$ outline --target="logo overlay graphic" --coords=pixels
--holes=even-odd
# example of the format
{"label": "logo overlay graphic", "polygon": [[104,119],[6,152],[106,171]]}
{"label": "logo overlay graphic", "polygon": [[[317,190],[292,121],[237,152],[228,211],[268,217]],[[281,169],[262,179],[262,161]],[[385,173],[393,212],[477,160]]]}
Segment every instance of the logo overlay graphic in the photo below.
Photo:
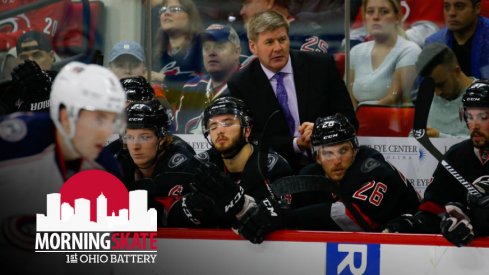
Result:
{"label": "logo overlay graphic", "polygon": [[148,200],[146,190],[136,190],[128,192],[122,182],[114,176],[107,172],[98,170],[88,170],[76,174],[66,181],[58,193],[47,194],[47,209],[46,214],[37,214],[35,249],[37,253],[66,253],[66,263],[155,263],[157,254],[156,238],[157,224],[157,211],[153,208],[147,210]]}

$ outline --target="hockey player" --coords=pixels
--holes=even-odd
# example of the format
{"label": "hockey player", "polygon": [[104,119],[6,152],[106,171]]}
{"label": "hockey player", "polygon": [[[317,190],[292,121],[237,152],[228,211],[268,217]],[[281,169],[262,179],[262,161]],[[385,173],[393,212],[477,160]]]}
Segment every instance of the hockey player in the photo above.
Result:
{"label": "hockey player", "polygon": [[[249,142],[248,138],[250,134],[252,125],[252,118],[249,110],[241,99],[230,97],[222,97],[217,99],[204,110],[202,130],[212,147],[212,148],[195,156],[204,161],[213,163],[221,171],[244,189],[244,194],[254,198],[260,200],[273,195],[271,190],[270,183],[281,177],[292,175],[292,171],[289,165],[285,159],[273,150],[268,150],[265,152],[259,152],[262,148]],[[193,205],[190,199],[185,198],[189,211],[188,215],[194,214]],[[193,218],[192,221],[200,220],[197,218]],[[202,215],[200,219],[206,219]],[[191,196],[196,196],[199,194],[194,194]]]}
{"label": "hockey player", "polygon": [[169,124],[167,108],[163,107],[159,101],[155,99],[150,101],[130,104],[127,108],[127,128],[123,137],[124,146],[130,154],[118,154],[117,157],[123,168],[124,176],[124,182],[129,190],[142,189],[148,189],[149,205],[156,208],[159,216],[158,221],[159,226],[187,226],[188,221],[181,211],[181,197],[191,191],[189,184],[192,180],[196,166],[193,149],[182,139],[167,132]]}
{"label": "hockey player", "polygon": [[[130,77],[119,79],[126,94],[126,108],[130,103],[137,102],[145,102],[154,99],[154,93],[152,88],[148,81],[142,76],[138,76],[136,77]],[[122,141],[119,132],[115,132],[110,138],[107,142],[107,148],[115,155],[121,153],[122,147]],[[126,149],[123,153],[127,153]]]}
{"label": "hockey player", "polygon": [[[488,214],[489,190],[488,186],[489,166],[488,162],[489,154],[489,82],[480,80],[470,85],[467,89],[462,100],[465,120],[470,133],[470,138],[452,146],[444,155],[444,159],[461,175],[483,193],[482,198],[471,196],[460,182],[454,178],[440,163],[434,172],[432,181],[425,191],[423,200],[416,215],[402,215],[385,225],[385,231],[391,232],[422,233],[441,233],[451,242],[458,246],[467,245],[476,235],[489,235],[489,223]],[[467,200],[469,202],[470,212],[467,208]]]}
{"label": "hockey player", "polygon": [[[254,243],[260,243],[269,232],[275,229],[283,227],[289,228],[333,230],[338,229],[352,231],[378,231],[381,225],[402,213],[413,213],[419,205],[419,197],[415,190],[398,170],[385,160],[379,152],[371,148],[363,146],[359,147],[354,128],[342,114],[316,119],[311,139],[313,148],[317,163],[306,166],[300,173],[306,175],[324,175],[330,182],[333,192],[328,194],[317,194],[322,196],[327,195],[323,202],[316,201],[316,205],[306,205],[300,208],[282,209],[270,197],[256,204],[259,206],[253,208],[246,213],[237,225],[238,233]],[[325,221],[330,217],[333,223]],[[308,219],[302,217],[306,212]],[[317,225],[323,223],[322,227]]]}
{"label": "hockey player", "polygon": [[54,80],[50,96],[51,104],[49,113],[16,113],[0,118],[0,200],[2,204],[0,211],[0,221],[4,229],[0,234],[0,250],[2,263],[13,265],[18,273],[29,274],[35,272],[23,270],[30,268],[39,272],[48,266],[47,262],[37,265],[42,256],[30,254],[21,254],[19,247],[32,251],[34,247],[35,221],[35,214],[45,212],[47,193],[58,193],[63,183],[74,174],[82,170],[101,169],[121,177],[120,168],[111,154],[104,149],[105,140],[111,135],[114,129],[120,129],[123,122],[122,115],[126,98],[119,81],[113,73],[99,65],[87,65],[72,61],[62,69]]}

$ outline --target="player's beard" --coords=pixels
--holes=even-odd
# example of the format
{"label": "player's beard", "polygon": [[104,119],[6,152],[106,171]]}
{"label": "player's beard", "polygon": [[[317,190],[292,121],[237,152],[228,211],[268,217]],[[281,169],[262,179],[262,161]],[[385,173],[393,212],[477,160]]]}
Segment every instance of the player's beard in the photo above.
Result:
{"label": "player's beard", "polygon": [[246,139],[242,133],[239,133],[241,134],[231,139],[230,142],[229,146],[221,147],[220,148],[216,147],[215,148],[217,152],[219,152],[224,159],[230,159],[237,155],[241,150],[246,143]]}
{"label": "player's beard", "polygon": [[[488,136],[481,132],[477,130],[476,130],[472,132],[470,136],[473,144],[476,148],[483,149],[488,149],[489,147],[489,140]],[[478,140],[474,140],[474,136],[475,137],[481,138]]]}

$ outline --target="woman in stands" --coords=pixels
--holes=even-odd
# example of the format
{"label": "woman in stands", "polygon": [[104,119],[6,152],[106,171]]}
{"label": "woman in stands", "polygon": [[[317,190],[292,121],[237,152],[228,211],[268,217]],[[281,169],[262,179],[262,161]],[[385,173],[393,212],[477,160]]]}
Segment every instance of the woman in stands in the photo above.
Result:
{"label": "woman in stands", "polygon": [[351,61],[349,89],[354,106],[362,103],[374,103],[382,105],[396,105],[409,101],[416,74],[414,65],[421,50],[416,43],[406,40],[404,31],[402,29],[402,12],[399,0],[363,0],[363,16],[365,26],[372,40],[357,45],[351,49]]}
{"label": "woman in stands", "polygon": [[174,111],[179,104],[183,84],[203,71],[201,44],[199,40],[199,34],[203,29],[201,19],[196,6],[192,0],[163,0],[162,5],[159,11],[160,23],[160,29],[157,33],[154,48],[154,55],[152,68],[153,72],[151,77],[152,81],[163,84],[167,98]]}

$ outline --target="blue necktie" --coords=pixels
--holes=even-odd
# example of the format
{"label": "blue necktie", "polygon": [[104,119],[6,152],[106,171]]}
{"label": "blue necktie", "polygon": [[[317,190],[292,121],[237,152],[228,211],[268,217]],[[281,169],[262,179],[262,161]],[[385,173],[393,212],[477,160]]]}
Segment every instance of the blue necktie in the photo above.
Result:
{"label": "blue necktie", "polygon": [[277,72],[274,76],[277,82],[276,87],[276,92],[278,101],[285,116],[286,121],[292,134],[293,135],[295,131],[295,122],[293,117],[288,106],[288,99],[287,92],[285,88],[283,80],[285,73],[281,72]]}

